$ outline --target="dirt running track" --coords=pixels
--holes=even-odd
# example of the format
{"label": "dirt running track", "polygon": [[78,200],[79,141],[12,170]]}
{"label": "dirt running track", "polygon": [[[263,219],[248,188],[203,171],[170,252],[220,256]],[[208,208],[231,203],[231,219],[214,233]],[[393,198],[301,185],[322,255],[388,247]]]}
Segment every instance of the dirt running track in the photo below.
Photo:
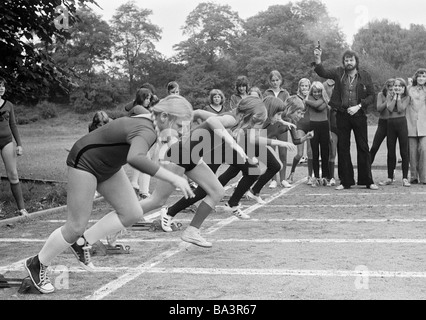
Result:
{"label": "dirt running track", "polygon": [[[52,295],[18,295],[16,288],[0,289],[0,300],[42,300],[46,299],[73,300],[89,299],[134,300],[168,300],[171,307],[184,300],[216,301],[231,300],[250,300],[347,299],[361,300],[378,299],[426,299],[426,218],[425,214],[426,186],[420,185],[405,188],[399,183],[372,191],[359,187],[341,191],[328,187],[313,188],[305,184],[303,174],[306,169],[302,168],[297,171],[299,181],[290,189],[264,189],[262,195],[268,204],[260,206],[252,201],[242,201],[244,208],[252,216],[252,220],[242,221],[224,212],[221,204],[205,223],[202,234],[214,244],[209,250],[180,241],[180,231],[170,233],[128,230],[119,242],[131,246],[131,255],[94,256],[93,261],[98,270],[93,274],[80,269],[73,255],[68,251],[60,255],[54,262],[61,266],[51,273],[52,282],[59,288]],[[8,277],[26,277],[22,264],[24,259],[37,253],[50,233],[64,222],[65,213],[59,213],[12,225],[0,227],[0,273]],[[107,205],[99,202],[91,216],[94,222],[112,209]],[[181,213],[176,218],[186,227],[192,217],[192,213]],[[386,170],[375,170],[375,181],[386,178]],[[177,191],[170,201],[175,202],[180,195]]]}

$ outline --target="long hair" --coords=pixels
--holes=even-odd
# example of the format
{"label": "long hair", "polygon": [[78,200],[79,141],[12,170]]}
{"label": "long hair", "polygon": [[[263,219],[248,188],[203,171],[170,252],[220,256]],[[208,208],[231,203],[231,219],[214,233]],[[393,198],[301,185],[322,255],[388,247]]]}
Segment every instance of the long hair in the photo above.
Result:
{"label": "long hair", "polygon": [[301,78],[298,83],[297,91],[296,94],[302,97],[303,97],[303,95],[301,91],[301,85],[305,83],[307,83],[309,86],[308,92],[311,87],[311,81],[307,78]]}
{"label": "long hair", "polygon": [[273,70],[269,73],[268,77],[268,81],[270,85],[272,77],[274,77],[274,76],[278,78],[278,79],[282,81],[282,77],[281,73],[277,70]]}
{"label": "long hair", "polygon": [[88,127],[89,131],[90,132],[108,123],[113,120],[108,116],[108,115],[106,112],[101,110],[102,111],[97,111],[94,115],[92,121],[89,125]]}
{"label": "long hair", "polygon": [[259,98],[252,96],[248,96],[241,100],[238,105],[234,112],[235,112],[236,116],[240,116],[240,120],[231,130],[235,136],[242,130],[253,128],[252,127],[257,124],[262,124],[266,121],[267,117],[267,111],[265,106],[263,102]]}
{"label": "long hair", "polygon": [[[149,98],[151,102],[152,94],[152,92],[148,89],[144,88],[140,88],[136,93],[135,99],[133,103],[133,106],[139,105],[143,106],[143,104],[147,98]],[[149,105],[146,107],[149,108]]]}
{"label": "long hair", "polygon": [[284,103],[285,104],[285,108],[283,114],[283,118],[290,118],[290,115],[300,110],[301,111],[305,112],[305,105],[301,99],[296,95],[292,95],[286,99]]}
{"label": "long hair", "polygon": [[247,77],[245,76],[238,76],[235,85],[235,89],[237,94],[239,93],[238,88],[240,86],[246,86],[246,93],[248,93],[249,87],[249,81]]}
{"label": "long hair", "polygon": [[359,58],[358,53],[352,50],[349,49],[345,51],[342,56],[342,65],[344,65],[344,61],[347,56],[349,58],[354,57],[356,61],[356,68],[358,71],[359,67]]}
{"label": "long hair", "polygon": [[407,85],[406,81],[402,78],[397,78],[396,77],[395,82],[397,81],[401,83],[400,84],[404,87],[404,91],[401,96],[401,98],[406,97],[407,95]]}
{"label": "long hair", "polygon": [[417,86],[418,84],[417,79],[420,73],[421,74],[426,74],[426,68],[421,68],[417,69],[412,78],[413,78],[413,86]]}
{"label": "long hair", "polygon": [[282,100],[271,95],[272,96],[268,96],[263,99],[263,102],[266,108],[268,115],[268,120],[271,121],[276,114],[285,110],[285,105],[283,101]]}
{"label": "long hair", "polygon": [[212,104],[213,104],[213,98],[215,95],[219,95],[221,98],[221,104],[222,106],[225,102],[225,96],[223,92],[221,90],[217,89],[212,89],[209,94],[209,103]]}
{"label": "long hair", "polygon": [[154,114],[158,114],[163,112],[168,114],[170,116],[176,118],[183,118],[184,121],[192,121],[193,117],[193,108],[189,101],[182,96],[178,95],[169,95],[162,99],[154,106],[151,109]]}
{"label": "long hair", "polygon": [[388,91],[389,86],[392,85],[393,87],[395,80],[394,78],[389,78],[384,84],[381,91],[384,97],[387,97]]}
{"label": "long hair", "polygon": [[321,94],[322,98],[326,104],[328,104],[330,99],[331,98],[329,98],[324,86],[321,82],[317,81],[314,81],[311,86],[310,90],[309,91],[309,96],[312,96],[313,98],[313,91],[314,89],[319,90],[321,90]]}

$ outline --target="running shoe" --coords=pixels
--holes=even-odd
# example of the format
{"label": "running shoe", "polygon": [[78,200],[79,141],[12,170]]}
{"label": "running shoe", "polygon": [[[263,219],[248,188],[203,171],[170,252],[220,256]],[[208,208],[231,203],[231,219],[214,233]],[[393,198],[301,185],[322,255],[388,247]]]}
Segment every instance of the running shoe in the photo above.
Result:
{"label": "running shoe", "polygon": [[290,173],[290,174],[287,179],[288,182],[293,183],[294,181],[294,172]]}
{"label": "running shoe", "polygon": [[267,202],[263,200],[259,195],[255,195],[250,189],[248,192],[247,190],[246,196],[248,199],[252,199],[256,201],[256,202],[260,204],[264,204]]}
{"label": "running shoe", "polygon": [[335,186],[336,184],[336,182],[334,178],[331,178],[330,181],[330,186]]}
{"label": "running shoe", "polygon": [[191,243],[201,247],[209,248],[212,247],[212,243],[204,239],[200,234],[200,230],[192,226],[188,226],[188,228],[182,233],[181,238],[183,241]]}
{"label": "running shoe", "polygon": [[173,217],[168,215],[168,207],[163,207],[160,212],[161,222],[161,227],[163,231],[168,232],[172,232],[173,230],[171,227]]}
{"label": "running shoe", "polygon": [[16,213],[21,216],[29,216],[29,214],[26,209],[19,209],[21,210],[17,210]]}
{"label": "running shoe", "polygon": [[291,188],[292,186],[288,181],[284,180],[283,179],[281,183],[282,187],[287,188]]}
{"label": "running shoe", "polygon": [[25,261],[24,266],[37,290],[45,294],[54,292],[55,288],[51,283],[47,275],[47,266],[43,265],[39,260],[38,255],[29,258]]}
{"label": "running shoe", "polygon": [[93,271],[95,267],[91,261],[91,257],[90,252],[91,247],[84,237],[85,236],[81,236],[75,243],[71,245],[71,249],[74,254],[78,260],[81,266],[88,271]]}
{"label": "running shoe", "polygon": [[273,179],[269,185],[270,190],[271,189],[275,189],[277,186],[277,182],[274,180]]}
{"label": "running shoe", "polygon": [[405,187],[410,187],[411,185],[412,184],[408,181],[409,180],[405,178],[405,179],[402,180],[402,185]]}
{"label": "running shoe", "polygon": [[240,207],[240,205],[231,207],[227,202],[225,205],[225,210],[228,211],[233,212],[231,213],[240,219],[245,220],[251,219],[251,217],[247,214],[242,211]]}

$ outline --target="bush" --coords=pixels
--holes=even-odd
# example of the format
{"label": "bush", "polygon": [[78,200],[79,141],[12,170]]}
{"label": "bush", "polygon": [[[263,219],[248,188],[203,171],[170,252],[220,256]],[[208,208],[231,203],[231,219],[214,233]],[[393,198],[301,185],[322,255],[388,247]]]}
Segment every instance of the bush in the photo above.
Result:
{"label": "bush", "polygon": [[52,103],[47,101],[43,101],[36,106],[39,111],[39,114],[42,119],[50,119],[58,117],[58,112],[55,104]]}

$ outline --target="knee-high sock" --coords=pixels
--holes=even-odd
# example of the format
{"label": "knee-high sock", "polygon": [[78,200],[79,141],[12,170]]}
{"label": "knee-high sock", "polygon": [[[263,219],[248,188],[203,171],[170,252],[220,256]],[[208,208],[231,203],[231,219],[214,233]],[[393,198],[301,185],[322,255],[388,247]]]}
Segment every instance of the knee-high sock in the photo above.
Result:
{"label": "knee-high sock", "polygon": [[56,257],[68,248],[71,244],[67,242],[64,238],[62,234],[61,227],[53,231],[38,254],[39,260],[43,265],[49,266],[55,257]]}
{"label": "knee-high sock", "polygon": [[202,201],[198,207],[197,211],[190,224],[190,226],[197,227],[195,228],[199,229],[204,221],[208,216],[213,209],[213,208],[204,201]]}
{"label": "knee-high sock", "polygon": [[90,228],[84,232],[84,236],[89,244],[94,244],[99,240],[105,237],[116,233],[126,228],[125,227],[120,220],[118,216],[115,212],[110,212]]}
{"label": "knee-high sock", "polygon": [[307,163],[308,167],[308,173],[309,177],[312,177],[313,171],[313,159],[308,159]]}
{"label": "knee-high sock", "polygon": [[335,164],[335,162],[329,161],[329,169],[330,179],[333,178],[334,178]]}
{"label": "knee-high sock", "polygon": [[22,190],[20,182],[16,183],[10,183],[11,190],[18,207],[19,210],[25,208],[24,200],[23,197]]}

